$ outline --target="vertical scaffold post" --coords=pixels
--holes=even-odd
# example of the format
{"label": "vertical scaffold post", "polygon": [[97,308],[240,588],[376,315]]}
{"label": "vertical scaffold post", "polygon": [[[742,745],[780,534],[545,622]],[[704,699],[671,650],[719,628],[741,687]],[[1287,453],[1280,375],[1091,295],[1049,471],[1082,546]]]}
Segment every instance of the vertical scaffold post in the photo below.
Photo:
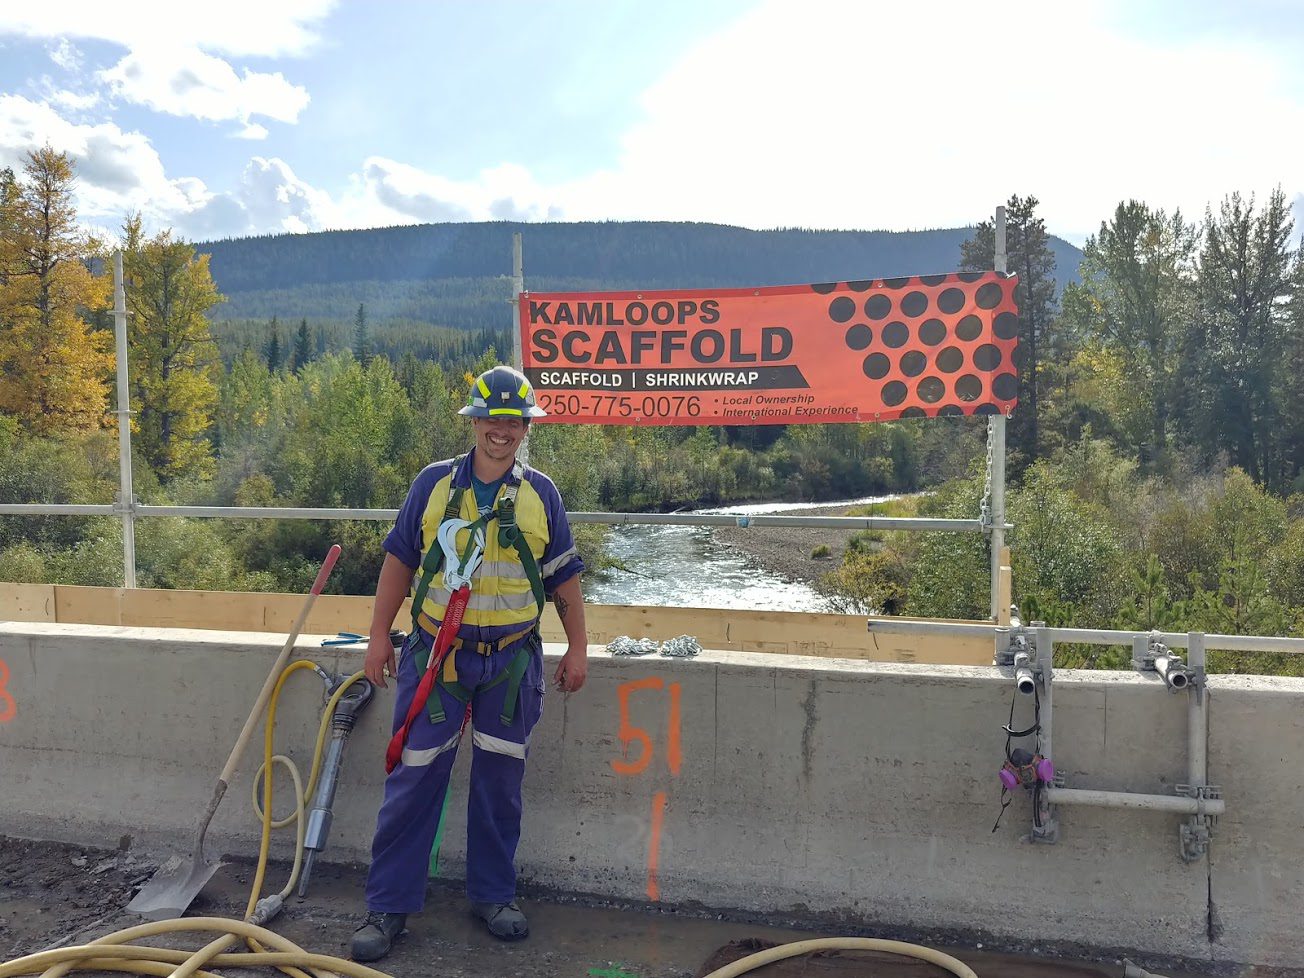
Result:
{"label": "vertical scaffold post", "polygon": [[[1000,607],[1000,578],[1002,555],[1004,549],[1005,503],[1006,420],[1003,414],[998,413],[989,417],[989,436],[990,526],[991,617],[994,622],[1000,623],[1006,610]],[[994,233],[994,270],[1003,274],[1007,271],[1006,240],[1006,208],[998,205],[995,212]]]}
{"label": "vertical scaffold post", "polygon": [[128,372],[127,318],[122,251],[114,252],[114,324],[116,355],[117,404],[116,413],[118,424],[120,467],[120,487],[117,507],[123,522],[124,586],[128,588],[136,588],[134,521],[135,504],[132,474],[132,457],[130,423],[130,400]]}
{"label": "vertical scaffold post", "polygon": [[[510,324],[512,340],[512,365],[518,370],[523,370],[523,357],[522,338],[519,317],[519,306],[520,296],[524,288],[522,235],[519,231],[512,234],[512,267],[511,316]],[[522,464],[528,464],[528,433],[518,449],[518,457]]]}

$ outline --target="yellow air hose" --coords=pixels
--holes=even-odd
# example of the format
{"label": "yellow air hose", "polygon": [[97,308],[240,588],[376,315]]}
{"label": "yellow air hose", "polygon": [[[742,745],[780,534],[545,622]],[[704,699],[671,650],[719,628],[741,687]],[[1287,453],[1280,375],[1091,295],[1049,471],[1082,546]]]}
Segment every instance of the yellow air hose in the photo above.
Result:
{"label": "yellow air hose", "polygon": [[[312,953],[250,920],[257,915],[265,921],[275,915],[296,884],[302,864],[304,798],[313,795],[334,710],[346,689],[365,675],[358,671],[335,690],[322,714],[306,791],[295,763],[286,756],[272,754],[277,703],[286,680],[297,670],[317,668],[310,660],[297,660],[282,670],[268,704],[265,728],[263,765],[255,772],[251,803],[262,824],[258,862],[244,920],[212,917],[183,918],[153,922],[120,930],[88,944],[40,952],[0,964],[0,978],[40,975],[44,978],[59,978],[74,970],[116,972],[172,978],[222,978],[204,967],[274,967],[292,978],[392,978],[385,973],[339,957]],[[780,960],[824,950],[868,950],[894,953],[930,962],[961,978],[978,978],[963,962],[938,950],[897,941],[861,938],[826,938],[795,942],[757,952],[710,973],[706,978],[735,978]],[[295,860],[286,886],[276,895],[260,900],[269,854],[271,829],[296,824]],[[213,932],[220,936],[196,951],[130,945],[131,941],[182,932]],[[272,768],[278,763],[285,767],[294,787],[295,803],[292,813],[278,820],[272,817]],[[228,953],[233,940],[243,940],[250,951]]]}
{"label": "yellow air hose", "polygon": [[976,973],[961,961],[940,951],[928,947],[890,940],[846,937],[804,940],[766,949],[733,962],[708,974],[705,978],[735,978],[780,960],[824,950],[862,950],[886,952],[919,959],[938,966],[961,978],[977,978]]}
{"label": "yellow air hose", "polygon": [[[264,921],[275,915],[297,882],[302,863],[304,800],[315,788],[333,713],[344,692],[365,674],[358,672],[341,684],[325,706],[318,732],[307,790],[303,788],[300,773],[291,758],[272,754],[277,703],[284,683],[294,671],[316,668],[310,660],[297,660],[281,672],[267,707],[263,763],[254,777],[253,808],[263,824],[257,867],[244,920],[213,917],[182,918],[153,922],[120,930],[88,944],[51,950],[0,963],[0,978],[41,974],[42,978],[60,978],[73,970],[108,971],[173,978],[222,978],[204,967],[274,967],[292,978],[390,978],[388,974],[339,957],[312,953],[250,920],[256,915]],[[272,830],[293,823],[297,826],[295,860],[286,888],[271,897],[259,899],[266,872]],[[130,945],[131,941],[184,932],[211,932],[220,936],[197,951]],[[272,779],[268,774],[277,762],[286,768],[294,787],[295,803],[293,811],[280,821],[272,817]],[[228,954],[233,941],[243,940],[251,951]],[[262,799],[257,790],[262,779]]]}

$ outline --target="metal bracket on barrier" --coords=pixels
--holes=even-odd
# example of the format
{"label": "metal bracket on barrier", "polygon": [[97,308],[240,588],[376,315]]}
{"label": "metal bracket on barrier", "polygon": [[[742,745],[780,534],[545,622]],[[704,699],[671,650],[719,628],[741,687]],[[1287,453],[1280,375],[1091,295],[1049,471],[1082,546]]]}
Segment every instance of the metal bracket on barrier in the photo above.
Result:
{"label": "metal bracket on barrier", "polygon": [[1164,682],[1170,692],[1175,693],[1190,689],[1200,696],[1204,678],[1203,670],[1191,670],[1179,655],[1158,639],[1157,634],[1152,632],[1147,636],[1136,636],[1133,641],[1132,664],[1135,671],[1142,673],[1155,672]]}
{"label": "metal bracket on barrier", "polygon": [[1011,667],[1016,664],[1016,658],[1021,655],[1028,657],[1032,648],[1033,638],[1029,630],[1023,625],[1016,606],[1011,606],[1010,626],[996,626],[995,633],[994,665]]}
{"label": "metal bracket on barrier", "polygon": [[[1217,816],[1201,811],[1188,819],[1179,826],[1179,854],[1184,862],[1191,863],[1199,861],[1207,855],[1212,835],[1212,831],[1217,822]],[[1222,798],[1221,787],[1211,785],[1193,786],[1179,783],[1175,788],[1175,793],[1200,800]]]}

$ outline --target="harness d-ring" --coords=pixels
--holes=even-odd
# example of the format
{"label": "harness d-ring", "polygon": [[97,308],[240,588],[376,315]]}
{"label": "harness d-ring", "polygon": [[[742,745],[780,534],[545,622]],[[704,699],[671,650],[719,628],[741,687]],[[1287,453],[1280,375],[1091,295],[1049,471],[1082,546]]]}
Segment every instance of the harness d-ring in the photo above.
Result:
{"label": "harness d-ring", "polygon": [[[482,560],[485,543],[485,525],[480,519],[473,523],[464,519],[452,518],[446,520],[440,525],[437,535],[437,540],[445,556],[444,585],[451,593],[464,585],[469,585],[472,576]],[[464,554],[457,551],[456,536],[463,529],[471,529],[471,534]]]}

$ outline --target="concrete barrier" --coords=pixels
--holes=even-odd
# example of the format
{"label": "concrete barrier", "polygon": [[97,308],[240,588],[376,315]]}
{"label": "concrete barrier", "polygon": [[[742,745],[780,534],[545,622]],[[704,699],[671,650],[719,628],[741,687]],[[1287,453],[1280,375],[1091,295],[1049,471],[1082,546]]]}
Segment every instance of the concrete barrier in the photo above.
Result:
{"label": "concrete barrier", "polygon": [[[1211,678],[1210,779],[1223,788],[1228,810],[1215,829],[1212,858],[1188,866],[1178,858],[1178,816],[1135,811],[1063,808],[1058,845],[1029,844],[1029,799],[1017,795],[996,833],[1000,763],[1013,685],[990,668],[884,663],[708,650],[695,660],[613,659],[595,646],[587,688],[569,698],[550,692],[544,720],[533,737],[520,865],[525,878],[565,890],[765,912],[823,912],[856,926],[958,931],[997,940],[1066,942],[1184,957],[1284,966],[1304,962],[1304,935],[1297,923],[1304,887],[1304,847],[1299,845],[1304,768],[1304,680],[1240,677]],[[115,845],[124,834],[147,851],[187,850],[191,829],[284,636],[265,634],[32,623],[0,626],[0,834]],[[1055,761],[1071,787],[1164,792],[1185,778],[1186,701],[1133,674],[1063,671],[1055,677]],[[327,858],[365,860],[381,792],[392,692],[363,720],[349,747]],[[277,747],[306,765],[322,700],[320,685],[306,671],[293,679],[278,714]],[[246,758],[209,835],[213,850],[254,853],[258,831],[248,801],[257,748]],[[462,756],[446,840],[447,872],[462,872],[466,756]],[[299,652],[338,672],[355,671],[360,651],[327,649],[305,637]]]}

